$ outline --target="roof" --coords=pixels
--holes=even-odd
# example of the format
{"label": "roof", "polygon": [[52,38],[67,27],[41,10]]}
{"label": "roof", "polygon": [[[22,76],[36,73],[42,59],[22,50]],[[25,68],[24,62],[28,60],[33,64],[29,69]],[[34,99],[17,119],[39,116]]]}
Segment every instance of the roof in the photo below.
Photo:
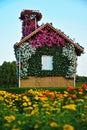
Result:
{"label": "roof", "polygon": [[73,45],[75,48],[77,55],[80,56],[82,52],[83,54],[84,52],[84,48],[82,47],[78,44],[74,43],[74,41],[67,36],[62,32],[59,30],[54,28],[51,24],[47,23],[43,25],[38,28],[30,34],[22,39],[22,40],[14,45],[17,47],[18,47],[26,41],[30,39],[30,38],[41,30],[48,26],[49,27],[52,29],[54,30],[52,31],[54,31],[60,36],[63,38],[64,38],[64,40]]}

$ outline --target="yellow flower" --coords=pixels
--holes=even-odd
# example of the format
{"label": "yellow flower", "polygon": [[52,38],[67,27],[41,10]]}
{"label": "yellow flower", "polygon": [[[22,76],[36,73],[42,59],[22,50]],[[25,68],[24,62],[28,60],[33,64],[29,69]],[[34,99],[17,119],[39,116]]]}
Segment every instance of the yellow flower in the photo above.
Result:
{"label": "yellow flower", "polygon": [[29,105],[33,104],[29,101],[28,104]]}
{"label": "yellow flower", "polygon": [[50,126],[55,128],[59,126],[58,125],[56,122],[52,122],[51,121]]}
{"label": "yellow flower", "polygon": [[85,101],[82,99],[78,99],[78,101],[83,102]]}
{"label": "yellow flower", "polygon": [[39,97],[36,95],[34,99],[39,100]]}
{"label": "yellow flower", "polygon": [[64,91],[64,97],[68,97],[69,95],[70,94],[66,91]]}
{"label": "yellow flower", "polygon": [[38,107],[38,104],[33,104],[33,107]]}
{"label": "yellow flower", "polygon": [[76,105],[74,104],[71,104],[63,106],[63,108],[72,110],[76,110]]}
{"label": "yellow flower", "polygon": [[16,119],[15,116],[11,115],[9,116],[5,116],[4,119],[7,120],[8,123],[10,123]]}
{"label": "yellow flower", "polygon": [[18,128],[14,128],[11,130],[21,130]]}
{"label": "yellow flower", "polygon": [[65,124],[63,128],[63,130],[74,130],[74,127],[68,124]]}
{"label": "yellow flower", "polygon": [[45,107],[49,108],[51,106],[47,103],[45,103],[44,102],[43,107]]}
{"label": "yellow flower", "polygon": [[33,107],[28,107],[28,110],[33,110]]}
{"label": "yellow flower", "polygon": [[87,95],[86,96],[85,94],[84,99],[87,99]]}
{"label": "yellow flower", "polygon": [[45,96],[43,96],[39,98],[41,99],[39,100],[44,101],[49,99]]}
{"label": "yellow flower", "polygon": [[87,105],[86,105],[83,107],[87,109]]}
{"label": "yellow flower", "polygon": [[85,114],[84,113],[81,114],[84,118]]}
{"label": "yellow flower", "polygon": [[39,125],[37,123],[34,127],[35,129],[39,128]]}
{"label": "yellow flower", "polygon": [[34,109],[33,111],[32,109],[31,115],[37,114],[38,113],[38,109]]}
{"label": "yellow flower", "polygon": [[34,95],[34,93],[35,93],[33,89],[32,89],[28,90],[28,92],[29,94]]}
{"label": "yellow flower", "polygon": [[26,96],[22,96],[24,97],[22,98],[28,102],[29,100],[30,99]]}
{"label": "yellow flower", "polygon": [[63,92],[66,94],[68,94],[68,92],[66,91]]}
{"label": "yellow flower", "polygon": [[4,99],[1,95],[0,98],[1,101],[4,100]]}
{"label": "yellow flower", "polygon": [[20,125],[23,123],[19,120],[18,123]]}
{"label": "yellow flower", "polygon": [[6,123],[3,125],[6,127],[10,127],[10,124]]}
{"label": "yellow flower", "polygon": [[49,115],[50,115],[50,112],[46,111],[46,114]]}
{"label": "yellow flower", "polygon": [[33,110],[33,107],[26,107],[22,110],[26,111],[30,111]]}
{"label": "yellow flower", "polygon": [[23,106],[27,106],[27,103],[25,102],[24,101]]}
{"label": "yellow flower", "polygon": [[30,117],[32,115],[30,114],[25,114],[26,117]]}
{"label": "yellow flower", "polygon": [[83,121],[81,122],[86,122],[87,120],[87,118],[85,118],[81,120]]}
{"label": "yellow flower", "polygon": [[82,95],[84,93],[82,92],[77,92]]}

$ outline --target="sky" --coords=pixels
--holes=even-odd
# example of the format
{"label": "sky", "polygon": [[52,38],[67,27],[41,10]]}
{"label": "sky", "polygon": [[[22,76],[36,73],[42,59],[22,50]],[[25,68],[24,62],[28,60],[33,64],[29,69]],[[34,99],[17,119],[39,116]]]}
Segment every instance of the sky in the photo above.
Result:
{"label": "sky", "polygon": [[84,54],[78,57],[77,64],[78,64],[77,69],[77,75],[82,76],[87,76],[87,34],[87,0],[0,0],[0,65],[2,65],[4,61],[10,62],[15,61],[16,61],[14,53],[14,49],[13,47],[16,42],[19,42],[22,36],[22,32],[21,34],[22,28],[22,24],[19,18],[21,11],[23,11],[25,9],[35,10],[39,10],[42,14],[42,18],[39,23],[40,26],[43,23],[52,23],[54,27],[60,29],[68,36],[72,39],[74,39],[76,43],[77,42],[82,46],[84,47]]}

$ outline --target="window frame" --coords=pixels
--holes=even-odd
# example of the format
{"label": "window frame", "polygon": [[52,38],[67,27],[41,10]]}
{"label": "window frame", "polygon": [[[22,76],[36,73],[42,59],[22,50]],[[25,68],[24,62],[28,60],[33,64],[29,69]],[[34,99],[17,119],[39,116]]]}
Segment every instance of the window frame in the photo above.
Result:
{"label": "window frame", "polygon": [[42,68],[40,69],[47,71],[47,70],[52,71],[53,69],[53,56],[51,55],[42,55],[41,58],[41,62]]}

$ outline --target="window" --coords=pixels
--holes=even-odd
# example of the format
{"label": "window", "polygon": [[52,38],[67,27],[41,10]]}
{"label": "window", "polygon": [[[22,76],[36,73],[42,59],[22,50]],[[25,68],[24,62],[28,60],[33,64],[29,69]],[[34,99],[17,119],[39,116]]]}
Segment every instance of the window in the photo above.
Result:
{"label": "window", "polygon": [[41,60],[42,64],[42,70],[53,70],[53,56],[51,56],[43,55]]}

